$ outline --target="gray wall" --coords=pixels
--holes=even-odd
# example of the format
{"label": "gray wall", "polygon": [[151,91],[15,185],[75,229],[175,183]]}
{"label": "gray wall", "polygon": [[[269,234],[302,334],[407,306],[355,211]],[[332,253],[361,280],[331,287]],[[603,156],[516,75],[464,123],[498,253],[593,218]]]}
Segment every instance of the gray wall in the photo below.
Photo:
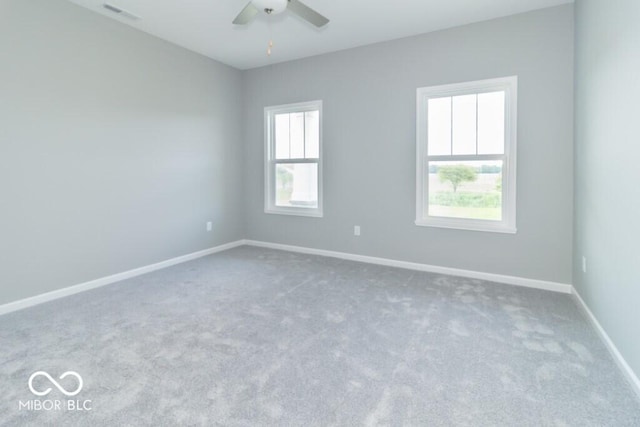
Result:
{"label": "gray wall", "polygon": [[[61,0],[3,0],[0,4],[0,204],[0,304],[87,281],[245,237],[256,239],[560,282],[571,283],[572,213],[573,7],[564,6],[249,71],[242,73]],[[413,224],[415,199],[415,91],[417,87],[511,75],[519,75],[518,234],[510,235],[417,227]],[[325,116],[325,217],[320,219],[263,214],[263,106],[322,98]],[[361,225],[363,233],[358,239],[351,234],[355,224]],[[214,222],[214,232],[204,232],[207,220]]]}
{"label": "gray wall", "polygon": [[[241,72],[212,61],[61,0],[1,0],[0,7],[0,304],[178,256],[243,237],[242,199],[237,189],[242,187]],[[204,222],[213,220],[214,232],[206,233]]]}
{"label": "gray wall", "polygon": [[[429,34],[251,70],[244,73],[244,93],[246,156],[247,238],[495,273],[566,283],[572,282],[573,86],[573,6],[567,5]],[[415,227],[415,107],[416,87],[506,76],[519,75],[519,101],[517,235]],[[316,99],[324,100],[324,219],[264,214],[263,209],[263,107]],[[362,237],[353,237],[354,224],[362,225]]]}
{"label": "gray wall", "polygon": [[[575,147],[575,238],[574,279],[576,288],[636,373],[640,373],[640,341],[637,336],[640,322],[640,252],[638,240],[640,236],[640,187],[637,182],[640,175],[640,122],[638,118],[640,94],[640,29],[638,22],[640,3],[636,0],[620,0],[608,2],[593,0],[579,0],[576,4],[576,72]],[[587,257],[587,273],[582,273],[582,255]]]}

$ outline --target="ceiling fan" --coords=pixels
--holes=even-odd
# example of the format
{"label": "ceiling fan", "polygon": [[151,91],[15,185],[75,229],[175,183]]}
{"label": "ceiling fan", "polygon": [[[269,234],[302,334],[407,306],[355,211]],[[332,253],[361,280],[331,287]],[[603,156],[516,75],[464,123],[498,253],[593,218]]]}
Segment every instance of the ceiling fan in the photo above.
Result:
{"label": "ceiling fan", "polygon": [[317,27],[321,27],[327,24],[330,20],[325,17],[298,0],[251,0],[247,5],[234,20],[232,24],[241,25],[245,25],[252,21],[259,12],[264,11],[267,15],[277,14],[287,10],[297,15]]}

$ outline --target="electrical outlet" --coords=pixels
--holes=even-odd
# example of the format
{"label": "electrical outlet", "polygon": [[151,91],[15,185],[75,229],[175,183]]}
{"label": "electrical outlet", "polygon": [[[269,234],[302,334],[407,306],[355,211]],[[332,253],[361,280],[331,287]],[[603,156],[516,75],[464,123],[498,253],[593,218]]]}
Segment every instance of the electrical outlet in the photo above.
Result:
{"label": "electrical outlet", "polygon": [[582,259],[582,269],[583,273],[586,273],[587,271],[587,260],[585,256],[583,256]]}
{"label": "electrical outlet", "polygon": [[357,225],[355,226],[354,227],[354,236],[360,236],[361,234],[361,227]]}
{"label": "electrical outlet", "polygon": [[208,232],[212,231],[212,222],[207,222],[206,225],[206,229]]}

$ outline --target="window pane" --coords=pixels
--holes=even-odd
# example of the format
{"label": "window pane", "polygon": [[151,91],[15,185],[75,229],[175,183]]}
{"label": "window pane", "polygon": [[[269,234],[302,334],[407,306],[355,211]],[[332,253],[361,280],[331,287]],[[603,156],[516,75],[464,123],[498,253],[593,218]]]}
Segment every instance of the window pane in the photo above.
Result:
{"label": "window pane", "polygon": [[444,98],[433,98],[428,100],[428,155],[451,155],[451,97]]}
{"label": "window pane", "polygon": [[294,163],[292,164],[276,164],[276,206],[314,208],[318,208],[318,165],[315,163]]}
{"label": "window pane", "polygon": [[453,154],[458,155],[463,155],[476,154],[476,101],[477,97],[474,93],[473,95],[453,96]]}
{"label": "window pane", "polygon": [[301,113],[290,113],[290,145],[291,147],[290,158],[294,159],[299,158],[304,158],[304,113],[300,112]]}
{"label": "window pane", "polygon": [[319,139],[320,135],[319,118],[319,111],[310,111],[305,113],[305,154],[306,158],[319,158]]}
{"label": "window pane", "polygon": [[502,221],[502,177],[503,161],[462,161],[456,162],[436,161],[429,163],[429,183],[429,197],[427,211],[428,216]]}
{"label": "window pane", "polygon": [[505,91],[480,94],[478,96],[478,154],[504,154],[505,132]]}
{"label": "window pane", "polygon": [[289,114],[276,114],[275,117],[275,151],[276,159],[289,159]]}

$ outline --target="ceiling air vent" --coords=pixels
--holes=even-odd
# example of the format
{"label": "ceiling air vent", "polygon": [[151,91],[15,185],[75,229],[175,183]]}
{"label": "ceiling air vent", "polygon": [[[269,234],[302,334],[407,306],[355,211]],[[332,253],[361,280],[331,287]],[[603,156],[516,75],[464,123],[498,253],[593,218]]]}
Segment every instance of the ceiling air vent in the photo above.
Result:
{"label": "ceiling air vent", "polygon": [[133,20],[138,20],[141,18],[140,17],[112,4],[106,3],[102,6],[109,11],[119,15],[126,18]]}

